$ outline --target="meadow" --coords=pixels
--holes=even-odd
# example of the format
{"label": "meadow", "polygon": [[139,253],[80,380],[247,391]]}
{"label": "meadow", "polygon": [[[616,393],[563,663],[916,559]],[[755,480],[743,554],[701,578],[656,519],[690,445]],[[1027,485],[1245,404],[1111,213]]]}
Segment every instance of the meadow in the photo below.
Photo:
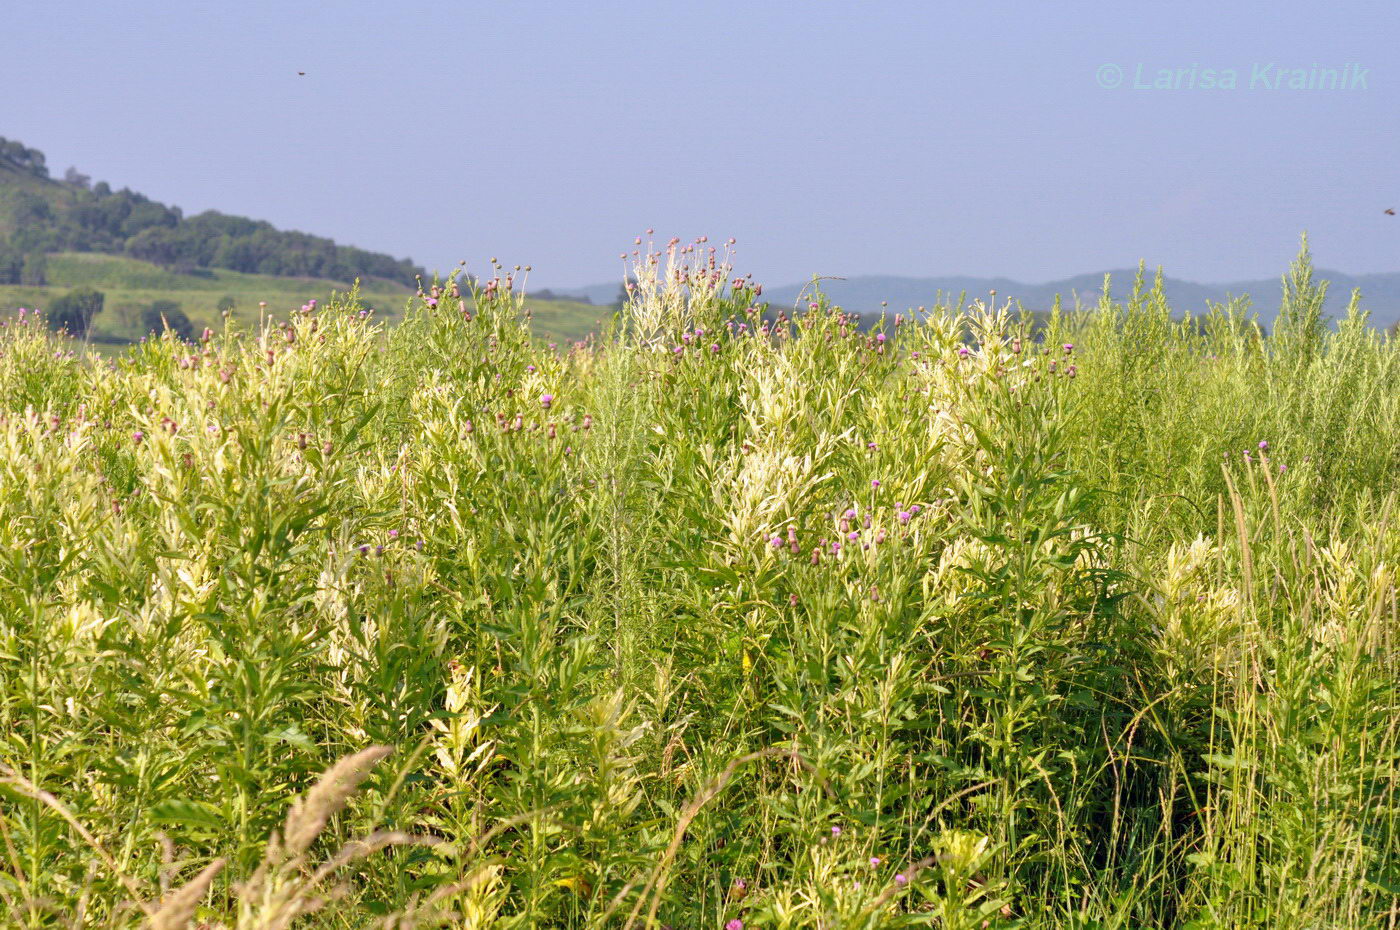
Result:
{"label": "meadow", "polygon": [[[108,356],[148,335],[139,320],[139,308],[158,300],[176,301],[198,330],[207,327],[223,330],[225,318],[219,307],[221,301],[232,300],[233,307],[227,318],[235,325],[256,330],[267,315],[282,315],[314,298],[320,303],[346,298],[353,289],[360,306],[373,309],[377,318],[389,325],[401,319],[414,290],[396,282],[372,277],[353,283],[313,278],[243,273],[224,269],[171,270],[129,257],[98,253],[65,252],[46,256],[47,286],[0,285],[0,311],[48,307],[51,301],[77,287],[93,287],[105,294],[105,308],[95,319],[87,341]],[[599,320],[608,318],[614,310],[571,301],[531,298],[529,305],[536,333],[546,338],[577,339],[601,330]]]}
{"label": "meadow", "polygon": [[93,359],[28,315],[0,327],[0,901],[14,927],[875,928],[1372,928],[1400,926],[1400,678],[1397,609],[1400,345],[1368,325],[1358,304],[1333,327],[1305,250],[1285,277],[1279,321],[1266,335],[1241,302],[1185,318],[1143,277],[1086,311],[1054,312],[1036,325],[994,299],[908,310],[863,328],[814,291],[795,308],[771,308],[710,244],[670,242],[637,254],[632,300],[598,338],[552,343],[532,330],[514,272],[497,265],[467,294],[448,281],[413,296],[395,326],[346,295],[248,331],[223,325],[187,344],[166,333],[112,360]]}

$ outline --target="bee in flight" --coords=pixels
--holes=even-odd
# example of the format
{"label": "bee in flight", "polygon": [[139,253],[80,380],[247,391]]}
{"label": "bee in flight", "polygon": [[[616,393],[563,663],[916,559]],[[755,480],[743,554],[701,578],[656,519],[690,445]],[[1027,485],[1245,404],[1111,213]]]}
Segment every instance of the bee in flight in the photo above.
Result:
{"label": "bee in flight", "polygon": [[1392,208],[1388,208],[1383,211],[1387,215],[1393,216],[1396,215],[1396,210]]}

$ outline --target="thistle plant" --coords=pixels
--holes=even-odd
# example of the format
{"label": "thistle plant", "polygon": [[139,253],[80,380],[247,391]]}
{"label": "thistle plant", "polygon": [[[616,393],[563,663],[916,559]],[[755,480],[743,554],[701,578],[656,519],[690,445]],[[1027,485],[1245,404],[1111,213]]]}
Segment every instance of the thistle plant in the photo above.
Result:
{"label": "thistle plant", "polygon": [[631,297],[604,331],[571,344],[536,336],[524,268],[499,262],[425,282],[392,328],[352,293],[183,341],[167,332],[106,363],[22,314],[0,327],[0,925],[29,928],[516,927],[1377,927],[1400,914],[1395,564],[1400,392],[1398,344],[1368,326],[1361,297],[1332,329],[1305,250],[1285,280],[1282,324],[1270,335],[1243,297],[1196,317],[1168,304],[1160,273],[1106,284],[1095,298],[1034,315],[993,294],[857,317],[812,288],[791,308],[766,304],[760,284],[734,270],[734,242],[638,241],[624,256]]}

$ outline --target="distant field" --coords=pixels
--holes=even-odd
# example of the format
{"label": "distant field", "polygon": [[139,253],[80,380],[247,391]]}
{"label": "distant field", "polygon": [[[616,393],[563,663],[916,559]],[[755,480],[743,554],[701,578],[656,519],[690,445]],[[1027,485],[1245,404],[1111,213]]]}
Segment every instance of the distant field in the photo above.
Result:
{"label": "distant field", "polygon": [[[175,300],[199,329],[219,322],[218,302],[226,296],[235,300],[234,319],[243,323],[257,321],[260,300],[267,302],[267,312],[280,318],[313,298],[324,304],[335,293],[348,293],[352,284],[322,279],[260,275],[221,270],[200,270],[193,274],[165,270],[153,264],[120,256],[91,253],[62,253],[48,256],[46,287],[0,285],[0,311],[7,314],[21,307],[44,309],[51,301],[78,286],[91,286],[106,294],[105,309],[96,320],[91,337],[96,342],[120,343],[137,341],[143,335],[139,323],[139,307],[157,300]],[[611,315],[613,309],[569,301],[529,301],[537,334],[546,339],[578,339],[599,328]],[[374,278],[360,283],[361,301],[389,321],[401,318],[413,291],[395,282]]]}

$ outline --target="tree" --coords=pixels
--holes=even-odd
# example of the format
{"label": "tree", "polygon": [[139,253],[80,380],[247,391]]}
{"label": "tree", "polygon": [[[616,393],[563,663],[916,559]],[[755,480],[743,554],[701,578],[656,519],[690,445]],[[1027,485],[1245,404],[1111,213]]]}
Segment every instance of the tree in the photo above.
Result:
{"label": "tree", "polygon": [[231,312],[236,307],[236,302],[234,298],[228,294],[219,299],[216,305],[216,309],[222,314]]}
{"label": "tree", "polygon": [[90,287],[79,287],[53,301],[48,308],[47,323],[52,329],[65,331],[76,337],[86,337],[95,316],[102,311],[105,300],[104,294]]}
{"label": "tree", "polygon": [[20,168],[42,178],[48,178],[48,171],[44,154],[40,150],[28,148],[18,141],[10,140],[0,137],[0,158],[7,159]]}
{"label": "tree", "polygon": [[142,326],[149,332],[161,333],[168,328],[180,338],[186,340],[192,339],[194,334],[193,324],[177,302],[168,300],[156,300],[142,311]]}
{"label": "tree", "polygon": [[127,240],[126,250],[132,257],[168,268],[176,264],[181,259],[179,235],[172,229],[161,227],[149,227]]}
{"label": "tree", "polygon": [[22,263],[20,284],[27,286],[44,286],[48,283],[46,277],[47,265],[46,256],[41,253],[30,253],[25,255]]}
{"label": "tree", "polygon": [[91,177],[78,171],[76,167],[70,166],[66,171],[64,177],[64,181],[69,184],[85,189],[89,189],[91,182]]}
{"label": "tree", "polygon": [[21,284],[25,256],[20,251],[0,241],[0,284]]}

